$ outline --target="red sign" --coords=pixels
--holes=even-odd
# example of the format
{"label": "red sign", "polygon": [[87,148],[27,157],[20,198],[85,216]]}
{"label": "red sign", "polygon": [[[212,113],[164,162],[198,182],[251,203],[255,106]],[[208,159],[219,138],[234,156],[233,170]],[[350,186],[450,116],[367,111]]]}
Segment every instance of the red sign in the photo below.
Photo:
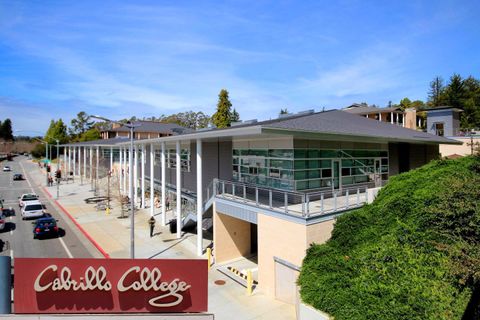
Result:
{"label": "red sign", "polygon": [[208,273],[206,260],[170,259],[149,260],[145,259],[71,259],[15,258],[14,263],[15,280],[14,285],[14,313],[130,313],[153,312],[157,313],[176,312],[206,312],[208,305]]}

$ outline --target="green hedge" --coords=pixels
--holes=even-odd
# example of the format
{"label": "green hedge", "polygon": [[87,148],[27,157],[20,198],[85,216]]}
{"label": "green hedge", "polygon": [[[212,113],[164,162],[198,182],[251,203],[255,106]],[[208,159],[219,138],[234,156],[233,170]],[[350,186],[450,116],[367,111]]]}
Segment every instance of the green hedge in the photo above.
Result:
{"label": "green hedge", "polygon": [[462,319],[479,319],[480,273],[480,158],[468,157],[457,160],[442,160],[434,161],[418,169],[393,177],[372,204],[346,214],[338,218],[330,240],[325,245],[311,245],[303,262],[299,281],[302,300],[316,308],[332,315],[336,320],[345,319]]}

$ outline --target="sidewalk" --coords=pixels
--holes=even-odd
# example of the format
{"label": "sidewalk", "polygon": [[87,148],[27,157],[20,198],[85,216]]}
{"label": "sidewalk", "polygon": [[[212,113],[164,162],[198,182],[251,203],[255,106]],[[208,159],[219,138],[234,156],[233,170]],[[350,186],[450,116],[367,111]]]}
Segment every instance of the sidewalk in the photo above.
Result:
{"label": "sidewalk", "polygon": [[[60,199],[57,201],[91,238],[102,249],[112,258],[130,258],[130,218],[119,219],[120,213],[118,206],[114,204],[110,214],[95,209],[95,204],[86,204],[84,200],[94,196],[88,179],[82,186],[78,178],[73,182],[60,184]],[[255,292],[251,297],[246,294],[246,289],[233,280],[216,270],[215,265],[209,273],[209,312],[215,314],[215,319],[295,319],[295,310],[293,306],[268,297],[259,292]],[[181,239],[177,239],[175,234],[171,234],[168,227],[161,227],[160,209],[155,209],[157,221],[155,225],[154,237],[150,238],[148,220],[150,216],[150,208],[136,210],[135,217],[135,258],[156,259],[172,258],[189,259],[195,259],[199,258],[196,254],[196,234],[185,233]],[[45,174],[38,169],[29,172],[36,185],[45,185]],[[57,188],[53,187],[43,187],[55,198]],[[222,286],[214,283],[218,280],[226,281]],[[171,210],[167,215],[167,221],[173,217]],[[204,248],[211,242],[204,239]]]}

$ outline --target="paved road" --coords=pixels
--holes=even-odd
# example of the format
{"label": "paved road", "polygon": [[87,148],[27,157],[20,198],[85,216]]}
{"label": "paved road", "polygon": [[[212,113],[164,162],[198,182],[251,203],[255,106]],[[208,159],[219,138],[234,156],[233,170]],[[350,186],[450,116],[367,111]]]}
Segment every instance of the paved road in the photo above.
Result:
{"label": "paved road", "polygon": [[[8,165],[12,168],[12,172],[6,172],[0,171],[0,199],[4,199],[4,208],[12,207],[14,210],[13,214],[7,218],[7,224],[5,230],[0,233],[0,255],[9,255],[13,257],[24,257],[87,258],[92,257],[92,248],[87,248],[85,239],[79,239],[83,236],[76,230],[73,230],[75,227],[61,211],[57,209],[47,194],[45,194],[39,183],[37,178],[37,182],[32,178],[33,174],[37,174],[38,179],[38,166],[29,161],[24,156],[13,158],[16,160],[9,162],[3,161],[0,165],[0,170],[2,170],[4,165]],[[33,229],[32,220],[22,220],[18,203],[18,198],[22,193],[34,192],[40,196],[40,200],[46,207],[48,212],[58,220],[58,225],[61,230],[59,237],[39,240],[33,238]],[[23,181],[13,181],[12,177],[14,173],[23,173],[27,179]]]}

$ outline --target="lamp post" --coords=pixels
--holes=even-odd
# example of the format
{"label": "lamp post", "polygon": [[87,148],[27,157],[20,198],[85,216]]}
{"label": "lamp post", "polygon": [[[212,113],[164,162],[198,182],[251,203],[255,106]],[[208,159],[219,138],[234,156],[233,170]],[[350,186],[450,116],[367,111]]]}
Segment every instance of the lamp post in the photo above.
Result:
{"label": "lamp post", "polygon": [[135,225],[134,216],[135,205],[134,200],[134,195],[133,172],[133,161],[134,139],[133,135],[134,133],[134,128],[139,126],[129,122],[123,123],[117,121],[111,120],[107,118],[95,115],[94,115],[88,117],[93,118],[122,125],[130,129],[130,136],[129,159],[129,180],[130,186],[129,194],[131,207],[130,228],[130,255],[133,260],[135,257],[134,223]]}

